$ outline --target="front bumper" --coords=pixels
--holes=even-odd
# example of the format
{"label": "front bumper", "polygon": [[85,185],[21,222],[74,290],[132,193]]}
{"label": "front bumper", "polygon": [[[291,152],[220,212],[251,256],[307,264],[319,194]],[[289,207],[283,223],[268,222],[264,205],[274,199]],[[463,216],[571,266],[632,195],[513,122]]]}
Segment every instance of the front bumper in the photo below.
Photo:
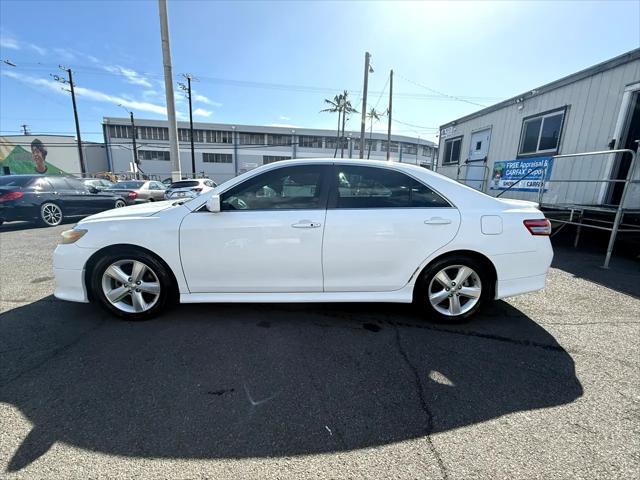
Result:
{"label": "front bumper", "polygon": [[91,248],[81,248],[74,244],[58,245],[55,250],[53,256],[53,270],[55,281],[54,297],[64,300],[87,303],[88,299],[87,288],[85,284],[85,266],[88,260],[96,250]]}

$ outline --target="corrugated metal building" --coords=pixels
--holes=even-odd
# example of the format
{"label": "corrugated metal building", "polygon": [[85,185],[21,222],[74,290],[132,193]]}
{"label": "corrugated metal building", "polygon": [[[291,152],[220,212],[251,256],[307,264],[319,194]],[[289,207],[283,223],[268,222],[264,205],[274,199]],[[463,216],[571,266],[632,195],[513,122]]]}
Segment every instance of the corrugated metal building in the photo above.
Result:
{"label": "corrugated metal building", "polygon": [[[630,156],[612,154],[584,157],[551,159],[553,155],[622,148],[636,149],[640,138],[640,48],[443,125],[440,127],[438,172],[493,195],[498,194],[511,187],[504,197],[538,200],[539,189],[544,175],[543,202],[553,204],[614,205],[620,201],[621,185],[601,182],[566,183],[560,180],[595,180],[625,178],[629,168]],[[625,208],[640,208],[640,185],[634,184],[629,192]],[[511,185],[524,175],[525,179]],[[636,167],[636,179],[640,169]]]}
{"label": "corrugated metal building", "polygon": [[[338,157],[359,158],[359,132],[345,132],[345,138],[339,143],[335,131],[303,128],[205,123],[194,123],[194,155],[197,175],[208,175],[219,183],[227,180],[239,174],[267,163],[293,158],[333,157],[336,152]],[[170,176],[169,148],[167,122],[163,120],[136,119],[136,142],[140,169],[144,174],[163,179]],[[132,131],[129,118],[104,117],[103,128],[110,170],[117,173],[131,171],[133,158],[132,145]],[[418,138],[392,134],[390,145],[391,160],[406,163],[411,163],[431,168],[437,157],[437,149],[435,143]],[[183,174],[192,174],[189,122],[178,122],[178,131],[181,169]],[[387,134],[366,132],[364,157],[374,160],[386,159]]]}

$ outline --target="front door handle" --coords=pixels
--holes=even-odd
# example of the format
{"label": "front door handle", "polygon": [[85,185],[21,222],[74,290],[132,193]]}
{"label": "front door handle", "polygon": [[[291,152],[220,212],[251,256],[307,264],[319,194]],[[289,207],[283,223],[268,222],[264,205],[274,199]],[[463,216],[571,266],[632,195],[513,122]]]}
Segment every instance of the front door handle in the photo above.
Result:
{"label": "front door handle", "polygon": [[321,223],[308,221],[307,220],[303,220],[293,224],[291,226],[294,228],[319,228],[321,225]]}
{"label": "front door handle", "polygon": [[448,219],[440,217],[433,217],[429,219],[424,221],[425,224],[430,225],[443,225],[450,224],[453,222],[449,219]]}

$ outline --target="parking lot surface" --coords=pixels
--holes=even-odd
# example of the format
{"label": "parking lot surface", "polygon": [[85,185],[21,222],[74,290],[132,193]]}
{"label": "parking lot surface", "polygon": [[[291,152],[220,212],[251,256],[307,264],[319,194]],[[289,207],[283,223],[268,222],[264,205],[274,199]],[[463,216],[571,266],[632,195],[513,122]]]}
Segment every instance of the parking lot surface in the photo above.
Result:
{"label": "parking lot surface", "polygon": [[558,248],[546,291],[494,303],[472,322],[461,326],[430,325],[414,314],[410,306],[367,304],[337,305],[183,305],[155,320],[139,323],[120,322],[96,306],[63,302],[54,299],[51,258],[59,233],[70,225],[46,229],[7,223],[0,230],[0,478],[440,478],[451,479],[494,478],[637,478],[640,473],[640,269],[637,261],[614,257],[610,270],[599,269],[603,255]]}

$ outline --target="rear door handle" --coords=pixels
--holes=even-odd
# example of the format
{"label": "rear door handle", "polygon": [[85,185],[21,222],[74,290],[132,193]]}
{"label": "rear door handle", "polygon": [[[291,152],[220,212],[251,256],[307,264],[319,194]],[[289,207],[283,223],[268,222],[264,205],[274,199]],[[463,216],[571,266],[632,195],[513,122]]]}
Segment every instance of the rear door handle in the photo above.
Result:
{"label": "rear door handle", "polygon": [[453,222],[449,219],[448,219],[440,217],[433,217],[429,219],[424,221],[425,224],[430,225],[443,225],[450,224]]}
{"label": "rear door handle", "polygon": [[294,228],[319,228],[321,225],[321,223],[304,220],[297,223],[290,225]]}

